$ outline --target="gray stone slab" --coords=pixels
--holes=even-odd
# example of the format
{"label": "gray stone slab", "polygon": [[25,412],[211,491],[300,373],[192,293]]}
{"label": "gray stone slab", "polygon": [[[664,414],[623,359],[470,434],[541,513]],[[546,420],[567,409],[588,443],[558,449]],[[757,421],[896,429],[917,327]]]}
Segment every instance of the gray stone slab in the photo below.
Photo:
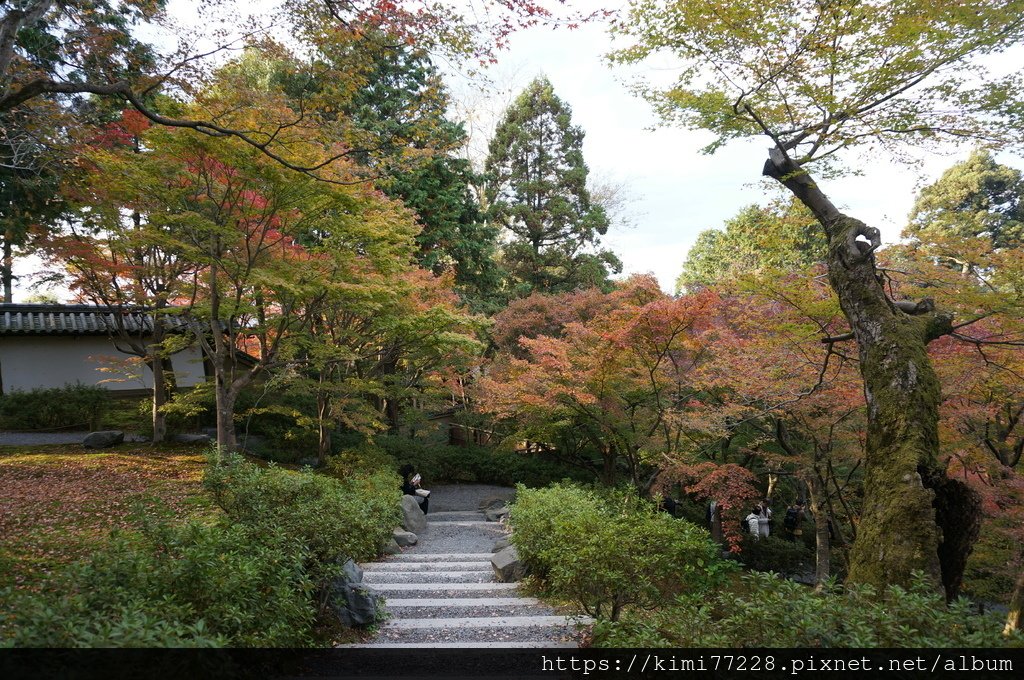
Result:
{"label": "gray stone slab", "polygon": [[390,583],[476,583],[494,582],[494,574],[489,571],[437,571],[435,572],[366,572],[363,582],[372,585]]}
{"label": "gray stone slab", "polygon": [[468,560],[485,560],[489,561],[493,553],[489,551],[485,552],[459,553],[429,553],[425,552],[409,553],[402,553],[393,557],[388,561],[431,562],[438,562]]}
{"label": "gray stone slab", "polygon": [[502,628],[525,627],[559,627],[586,624],[593,622],[587,617],[549,616],[509,616],[507,617],[463,617],[439,619],[419,619],[415,618],[399,619],[392,619],[383,624],[383,628],[392,629],[444,629],[467,628]]}
{"label": "gray stone slab", "polygon": [[485,560],[475,561],[418,562],[410,561],[400,561],[363,564],[363,569],[367,572],[414,571],[448,571],[452,570],[465,571],[490,571],[491,563]]}
{"label": "gray stone slab", "polygon": [[423,607],[489,607],[512,606],[526,606],[541,605],[540,599],[530,597],[482,597],[480,598],[388,598],[386,602],[387,608]]}
{"label": "gray stone slab", "polygon": [[372,584],[373,589],[380,592],[411,591],[439,591],[450,592],[483,591],[516,590],[518,583],[444,583],[388,583]]}

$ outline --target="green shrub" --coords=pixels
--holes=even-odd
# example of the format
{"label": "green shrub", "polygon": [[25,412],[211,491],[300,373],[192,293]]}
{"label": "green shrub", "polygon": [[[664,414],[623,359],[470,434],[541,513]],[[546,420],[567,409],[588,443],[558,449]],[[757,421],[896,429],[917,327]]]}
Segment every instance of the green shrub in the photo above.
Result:
{"label": "green shrub", "polygon": [[147,525],[138,537],[116,536],[107,547],[62,574],[48,592],[8,594],[11,614],[4,623],[3,644],[13,646],[73,647],[230,646],[258,647],[273,646],[290,647],[307,643],[315,613],[310,596],[313,586],[303,570],[305,552],[298,542],[279,533],[263,535],[225,524],[207,525],[194,522],[174,527],[160,522]]}
{"label": "green shrub", "polygon": [[375,443],[395,460],[397,465],[412,464],[424,477],[427,483],[434,484],[441,482],[493,484],[507,486],[520,483],[533,487],[539,487],[567,478],[582,481],[593,476],[584,474],[581,470],[564,464],[544,454],[525,454],[496,448],[477,446],[455,446],[395,436],[375,437]]}
{"label": "green shrub", "polygon": [[699,596],[685,595],[657,611],[627,616],[619,622],[599,622],[595,627],[595,647],[854,647],[875,648],[898,647],[987,647],[1024,644],[1024,636],[1003,637],[1003,617],[989,614],[979,616],[965,599],[949,605],[922,577],[908,590],[893,586],[880,596],[869,587],[850,588],[845,592],[816,593],[810,588],[768,574],[752,573],[743,576],[743,589],[721,590]]}
{"label": "green shrub", "polygon": [[396,475],[385,472],[356,475],[343,481],[309,471],[294,472],[274,467],[258,467],[235,457],[224,463],[210,463],[204,482],[231,520],[248,528],[257,534],[279,532],[300,542],[306,548],[307,572],[315,584],[322,585],[337,572],[345,558],[364,560],[376,557],[399,520],[400,485]]}
{"label": "green shrub", "polygon": [[809,565],[813,565],[814,555],[802,541],[789,541],[774,535],[755,539],[749,534],[744,534],[741,545],[742,552],[734,557],[747,568],[759,571],[775,572],[788,574],[797,572]]}
{"label": "green shrub", "polygon": [[520,486],[511,512],[512,540],[524,562],[543,578],[553,595],[573,600],[592,616],[617,620],[626,606],[651,607],[679,592],[704,592],[718,583],[731,566],[718,557],[719,550],[703,529],[657,511],[652,504],[627,493],[600,494],[577,486],[557,484],[549,488],[533,490]]}
{"label": "green shrub", "polygon": [[107,390],[98,386],[88,386],[78,383],[58,388],[40,388],[27,391],[15,390],[0,397],[0,429],[39,430],[73,427],[85,427],[98,430],[103,418],[110,405],[111,397]]}

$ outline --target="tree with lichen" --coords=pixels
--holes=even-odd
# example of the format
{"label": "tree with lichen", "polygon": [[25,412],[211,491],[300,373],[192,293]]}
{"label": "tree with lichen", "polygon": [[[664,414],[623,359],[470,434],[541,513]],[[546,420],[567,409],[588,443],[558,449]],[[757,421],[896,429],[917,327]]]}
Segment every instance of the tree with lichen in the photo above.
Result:
{"label": "tree with lichen", "polygon": [[883,587],[890,584],[909,585],[913,571],[922,571],[949,596],[955,595],[965,559],[978,532],[978,498],[962,483],[948,477],[940,462],[937,425],[940,399],[939,382],[927,353],[927,344],[955,330],[952,316],[929,300],[894,299],[885,288],[874,258],[881,243],[880,231],[838,209],[817,178],[843,169],[838,156],[847,149],[867,144],[899,153],[909,146],[969,137],[1021,143],[1019,74],[1002,77],[982,64],[980,58],[1001,53],[1024,39],[1024,1],[1010,0],[966,4],[952,0],[866,3],[853,0],[739,0],[726,6],[695,1],[634,0],[613,29],[631,44],[612,55],[618,63],[637,63],[654,56],[678,59],[680,76],[668,87],[640,86],[666,120],[714,132],[710,152],[736,138],[759,137],[771,143],[762,173],[787,189],[815,215],[828,240],[828,277],[850,326],[850,333],[822,338],[827,343],[856,342],[867,407],[864,513],[851,555],[849,581]]}

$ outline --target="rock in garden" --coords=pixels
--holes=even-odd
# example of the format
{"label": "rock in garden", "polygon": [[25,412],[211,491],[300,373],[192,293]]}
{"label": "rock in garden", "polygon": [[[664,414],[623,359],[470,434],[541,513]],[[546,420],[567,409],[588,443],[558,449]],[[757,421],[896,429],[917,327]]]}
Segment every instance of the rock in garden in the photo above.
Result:
{"label": "rock in garden", "polygon": [[403,516],[402,527],[407,531],[415,533],[422,533],[426,528],[427,524],[427,520],[419,505],[414,497],[409,495],[403,495],[401,502],[401,507]]}
{"label": "rock in garden", "polygon": [[516,548],[512,545],[500,551],[491,557],[491,563],[496,578],[499,582],[506,583],[518,581],[524,576],[526,572],[525,567],[520,560]]}
{"label": "rock in garden", "polygon": [[486,498],[479,503],[478,509],[482,511],[486,511],[490,509],[506,506],[511,500],[503,496],[491,496]]}
{"label": "rock in garden", "polygon": [[107,448],[124,442],[125,435],[123,431],[113,430],[115,431],[99,431],[89,433],[84,439],[82,443],[85,448]]}
{"label": "rock in garden", "polygon": [[510,546],[509,538],[501,538],[494,542],[491,553],[496,553]]}
{"label": "rock in garden", "polygon": [[389,555],[393,555],[401,553],[401,548],[398,544],[396,540],[392,538],[383,546],[382,550],[383,554]]}
{"label": "rock in garden", "polygon": [[361,583],[363,579],[363,569],[356,564],[352,559],[348,559],[344,564],[342,568],[342,575],[348,583]]}
{"label": "rock in garden", "polygon": [[496,522],[508,516],[509,512],[509,507],[506,505],[500,505],[502,506],[492,507],[484,510],[485,519],[490,522]]}
{"label": "rock in garden", "polygon": [[206,434],[176,434],[169,437],[172,442],[191,444],[209,444],[213,441],[210,436]]}
{"label": "rock in garden", "polygon": [[301,467],[306,467],[315,468],[319,467],[319,459],[315,456],[309,456],[298,460],[298,465]]}
{"label": "rock in garden", "polygon": [[356,626],[370,625],[377,621],[379,608],[379,597],[376,593],[361,585],[363,570],[350,559],[344,563],[341,573],[331,582],[329,589],[329,606],[342,624],[349,627]]}
{"label": "rock in garden", "polygon": [[418,537],[415,533],[398,529],[393,530],[393,541],[400,547],[407,547],[415,545],[418,541]]}

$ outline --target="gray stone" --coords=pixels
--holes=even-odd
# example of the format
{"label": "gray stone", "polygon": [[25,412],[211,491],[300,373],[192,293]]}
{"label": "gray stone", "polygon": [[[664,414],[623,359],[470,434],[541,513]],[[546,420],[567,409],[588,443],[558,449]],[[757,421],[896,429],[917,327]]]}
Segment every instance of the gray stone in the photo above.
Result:
{"label": "gray stone", "polygon": [[319,467],[320,461],[316,456],[309,456],[303,458],[298,461],[298,465],[301,467],[306,467],[315,468]]}
{"label": "gray stone", "polygon": [[425,514],[423,513],[417,500],[412,495],[404,495],[401,500],[401,507],[403,518],[402,523],[402,527],[407,531],[415,533],[421,533],[426,529],[427,521]]}
{"label": "gray stone", "polygon": [[398,529],[393,530],[393,541],[400,547],[407,547],[415,545],[418,541],[418,537],[415,533]]}
{"label": "gray stone", "polygon": [[396,540],[393,538],[386,543],[382,549],[382,552],[387,555],[395,555],[401,553],[401,548],[398,544]]}
{"label": "gray stone", "polygon": [[492,552],[499,552],[504,549],[510,546],[509,538],[499,538],[494,544],[492,548]]}
{"label": "gray stone", "polygon": [[489,508],[484,510],[485,519],[489,522],[497,522],[509,515],[509,507],[506,505],[502,505]]}
{"label": "gray stone", "polygon": [[342,568],[342,575],[348,583],[361,583],[363,580],[363,569],[358,566],[352,559],[348,559],[344,564]]}
{"label": "gray stone", "polygon": [[377,622],[379,609],[379,595],[361,585],[364,571],[349,558],[343,565],[341,573],[333,579],[329,587],[328,602],[331,609],[342,624],[349,627],[369,625]]}
{"label": "gray stone", "polygon": [[525,567],[520,560],[517,552],[515,546],[508,546],[492,556],[491,563],[497,580],[502,583],[509,583],[521,580],[525,575],[526,571]]}
{"label": "gray stone", "polygon": [[172,442],[191,444],[210,444],[212,441],[211,437],[207,434],[176,434],[169,437]]}
{"label": "gray stone", "polygon": [[506,506],[511,500],[508,496],[500,495],[494,495],[486,498],[481,501],[478,506],[479,510],[484,511],[495,508]]}
{"label": "gray stone", "polygon": [[340,582],[336,582],[332,587],[330,602],[330,606],[341,623],[347,627],[370,625],[377,622],[379,609],[379,595],[364,586]]}
{"label": "gray stone", "polygon": [[102,431],[92,432],[87,435],[81,443],[86,448],[107,448],[124,442],[125,435],[123,431],[113,430],[115,431]]}

